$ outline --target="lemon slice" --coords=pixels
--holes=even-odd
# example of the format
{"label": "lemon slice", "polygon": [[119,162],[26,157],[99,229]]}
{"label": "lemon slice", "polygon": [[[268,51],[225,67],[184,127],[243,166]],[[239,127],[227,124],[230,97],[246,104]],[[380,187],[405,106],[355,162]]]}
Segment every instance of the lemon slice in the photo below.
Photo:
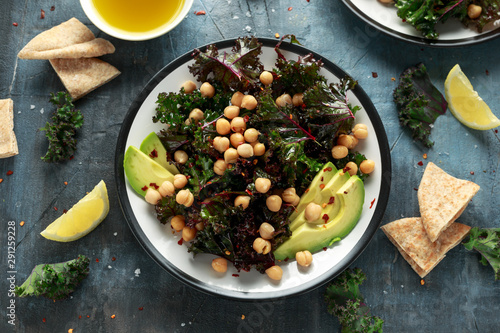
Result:
{"label": "lemon slice", "polygon": [[475,90],[468,79],[462,71],[457,63],[449,73],[445,82],[445,95],[449,108],[454,116],[463,124],[468,127],[479,130],[488,130],[500,126],[500,120],[494,115],[489,107],[481,98]]}
{"label": "lemon slice", "polygon": [[57,219],[41,232],[42,236],[48,239],[61,242],[68,242],[76,240],[88,234],[102,222],[109,212],[109,202],[107,190],[105,183],[101,180],[90,193],[89,193],[64,214]]}

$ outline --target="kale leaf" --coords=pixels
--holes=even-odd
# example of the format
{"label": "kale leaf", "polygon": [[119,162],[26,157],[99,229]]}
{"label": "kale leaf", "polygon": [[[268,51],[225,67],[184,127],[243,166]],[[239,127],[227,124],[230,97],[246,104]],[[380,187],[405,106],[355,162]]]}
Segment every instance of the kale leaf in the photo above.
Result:
{"label": "kale leaf", "polygon": [[328,311],[339,319],[342,326],[341,332],[346,333],[361,333],[382,332],[382,327],[384,322],[380,317],[370,315],[370,308],[364,303],[364,299],[358,287],[366,280],[366,275],[358,268],[346,270],[333,281],[327,288],[325,298],[328,305]]}
{"label": "kale leaf", "polygon": [[393,92],[393,97],[399,111],[399,118],[401,125],[409,127],[412,131],[414,139],[421,141],[428,148],[432,147],[434,143],[429,138],[430,132],[433,124],[439,116],[445,113],[447,108],[447,103],[444,97],[432,83],[425,66],[421,63],[416,66],[410,67],[401,74],[399,80],[399,84]]}
{"label": "kale leaf", "polygon": [[59,92],[56,94],[51,93],[51,97],[50,102],[54,104],[57,108],[51,119],[52,123],[47,122],[43,128],[40,128],[41,131],[46,131],[45,135],[49,142],[48,150],[45,155],[41,159],[46,162],[59,162],[70,159],[76,150],[77,139],[76,141],[77,130],[83,126],[84,119],[80,111],[76,109],[72,102],[71,96],[65,92]]}
{"label": "kale leaf", "polygon": [[465,242],[463,244],[468,251],[475,250],[481,254],[480,262],[487,267],[488,263],[493,268],[495,275],[495,280],[500,280],[500,228],[488,228],[482,229],[475,227],[470,230],[469,239]]}
{"label": "kale leaf", "polygon": [[20,297],[32,296],[43,296],[50,299],[59,300],[67,298],[73,292],[83,279],[85,279],[89,272],[89,259],[83,255],[79,255],[78,258],[65,262],[53,264],[43,264],[37,265],[24,283],[20,286],[15,286],[15,294]]}

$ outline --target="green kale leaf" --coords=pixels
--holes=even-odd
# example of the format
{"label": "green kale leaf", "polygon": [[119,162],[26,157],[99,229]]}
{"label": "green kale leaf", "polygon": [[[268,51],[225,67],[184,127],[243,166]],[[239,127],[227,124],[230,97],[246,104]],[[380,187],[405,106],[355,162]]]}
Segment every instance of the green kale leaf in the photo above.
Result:
{"label": "green kale leaf", "polygon": [[325,296],[329,312],[338,318],[342,326],[341,332],[346,333],[363,333],[382,332],[382,327],[384,322],[380,317],[370,315],[370,308],[364,303],[364,299],[358,287],[366,280],[366,275],[358,268],[346,270],[335,279],[327,288]]}
{"label": "green kale leaf", "polygon": [[67,298],[73,292],[83,279],[85,279],[89,272],[89,260],[86,256],[80,255],[76,259],[65,262],[53,264],[43,264],[37,265],[24,283],[20,286],[15,286],[15,293],[18,297],[35,296],[43,296],[50,299],[59,300]]}
{"label": "green kale leaf", "polygon": [[72,102],[72,97],[67,93],[63,92],[59,92],[56,94],[51,93],[51,97],[50,102],[54,104],[57,108],[51,119],[52,123],[47,122],[43,128],[40,128],[41,131],[46,131],[45,135],[49,142],[47,153],[41,159],[46,162],[59,162],[70,159],[76,150],[77,139],[76,141],[77,130],[83,126],[84,119],[80,111],[76,109]]}
{"label": "green kale leaf", "polygon": [[445,113],[448,105],[444,97],[432,83],[424,65],[421,63],[416,66],[407,68],[400,76],[399,83],[393,93],[393,97],[399,111],[399,118],[401,125],[408,127],[412,130],[413,138],[420,141],[428,148],[432,147],[434,143],[429,138],[430,133],[434,123],[439,116]]}
{"label": "green kale leaf", "polygon": [[482,229],[475,227],[470,230],[469,239],[465,242],[463,244],[468,251],[475,250],[481,254],[480,262],[487,267],[488,263],[493,268],[495,275],[495,280],[500,280],[500,228],[488,228]]}

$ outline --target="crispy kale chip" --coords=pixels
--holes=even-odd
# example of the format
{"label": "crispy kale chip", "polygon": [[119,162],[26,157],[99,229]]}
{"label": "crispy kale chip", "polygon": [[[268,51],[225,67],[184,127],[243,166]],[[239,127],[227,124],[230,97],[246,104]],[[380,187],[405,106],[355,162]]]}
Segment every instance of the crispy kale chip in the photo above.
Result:
{"label": "crispy kale chip", "polygon": [[444,97],[432,83],[424,65],[421,63],[416,66],[408,68],[400,75],[399,84],[393,92],[393,97],[399,111],[399,118],[401,125],[408,127],[412,130],[413,138],[420,141],[428,148],[432,147],[434,143],[429,138],[430,133],[434,123],[438,117],[446,112],[447,107],[447,103]]}
{"label": "crispy kale chip", "polygon": [[403,21],[412,25],[426,38],[431,39],[436,39],[440,36],[436,31],[436,24],[439,22],[444,23],[448,18],[453,17],[463,20],[467,15],[467,7],[470,1],[464,0],[396,0],[397,14]]}
{"label": "crispy kale chip", "polygon": [[366,275],[358,268],[346,270],[333,281],[327,288],[325,298],[328,305],[328,311],[339,319],[342,326],[341,332],[346,333],[363,333],[382,332],[383,321],[380,317],[370,315],[370,308],[364,303],[364,299],[358,287],[366,280]]}
{"label": "crispy kale chip", "polygon": [[84,119],[80,111],[76,109],[72,102],[72,97],[67,93],[63,92],[59,92],[56,94],[51,93],[51,97],[50,102],[54,104],[57,108],[51,119],[52,123],[47,122],[45,126],[39,130],[47,132],[45,134],[49,142],[48,149],[46,155],[42,157],[42,160],[46,162],[59,162],[70,159],[76,150],[76,146],[77,142],[76,138],[77,130],[83,126]]}
{"label": "crispy kale chip", "polygon": [[196,48],[193,54],[195,63],[189,67],[190,73],[197,77],[198,81],[203,82],[210,80],[214,82],[222,82],[225,89],[230,88],[239,91],[246,91],[250,89],[254,89],[259,83],[259,76],[263,69],[263,65],[260,61],[259,57],[262,52],[261,48],[262,44],[254,37],[245,37],[243,38],[238,38],[231,52],[223,52],[221,55],[215,45],[209,45],[204,53]]}
{"label": "crispy kale chip", "polygon": [[78,258],[65,262],[53,264],[43,264],[37,265],[24,283],[19,287],[15,286],[15,294],[20,297],[32,296],[43,296],[55,300],[59,300],[67,298],[73,292],[83,279],[85,279],[89,272],[89,259],[85,256],[79,254]]}
{"label": "crispy kale chip", "polygon": [[481,255],[480,262],[487,267],[488,263],[493,268],[495,275],[495,280],[500,280],[500,228],[488,228],[482,229],[475,227],[470,230],[469,239],[465,242],[463,244],[467,250],[477,250]]}
{"label": "crispy kale chip", "polygon": [[475,0],[470,2],[482,8],[481,14],[478,18],[474,19],[469,18],[469,16],[465,16],[462,22],[467,26],[471,27],[481,33],[486,26],[500,19],[500,2],[497,0]]}

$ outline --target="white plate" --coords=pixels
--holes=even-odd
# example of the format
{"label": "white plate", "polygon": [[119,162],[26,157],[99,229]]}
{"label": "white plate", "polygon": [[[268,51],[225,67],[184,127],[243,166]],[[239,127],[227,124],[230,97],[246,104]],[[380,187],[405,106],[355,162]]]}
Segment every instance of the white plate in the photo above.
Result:
{"label": "white plate", "polygon": [[[357,122],[367,124],[370,137],[359,145],[360,151],[365,153],[367,157],[375,161],[377,168],[365,183],[366,197],[364,207],[359,223],[347,237],[326,250],[315,254],[312,266],[307,269],[302,269],[297,266],[295,261],[280,264],[284,272],[282,281],[273,283],[268,277],[253,270],[249,272],[238,272],[231,266],[226,274],[217,274],[211,267],[211,261],[215,256],[202,254],[193,258],[184,245],[178,245],[179,235],[173,235],[169,224],[163,226],[154,216],[154,207],[146,203],[143,198],[135,193],[126,180],[123,169],[123,159],[126,148],[131,145],[139,147],[143,139],[152,131],[159,131],[163,125],[152,123],[157,97],[160,92],[179,91],[181,83],[192,78],[187,66],[192,62],[190,52],[172,62],[160,71],[146,86],[131,106],[125,118],[119,135],[115,160],[116,180],[120,203],[125,216],[133,232],[139,241],[152,258],[173,275],[192,286],[203,291],[232,298],[245,299],[263,299],[278,298],[306,291],[318,286],[339,274],[359,255],[369,242],[380,223],[388,200],[391,170],[389,148],[386,135],[381,121],[372,103],[359,85],[349,96],[351,103],[362,106],[362,110],[357,113]],[[267,69],[272,69],[276,59],[274,47],[278,41],[270,39],[258,39],[264,44],[261,59]],[[316,59],[322,59],[326,66],[320,71],[331,83],[346,75],[340,68],[315,53]],[[296,60],[298,55],[310,53],[308,49],[283,42],[282,49],[287,58]],[[216,43],[219,50],[228,50],[234,46],[234,39]]]}
{"label": "white plate", "polygon": [[391,36],[414,43],[441,47],[466,45],[479,43],[500,36],[500,25],[496,29],[479,33],[464,27],[459,20],[452,18],[448,20],[443,24],[440,23],[435,26],[440,35],[437,40],[428,39],[423,37],[419,31],[409,24],[403,22],[397,15],[397,10],[394,5],[385,5],[376,0],[342,0],[347,7],[368,24]]}

